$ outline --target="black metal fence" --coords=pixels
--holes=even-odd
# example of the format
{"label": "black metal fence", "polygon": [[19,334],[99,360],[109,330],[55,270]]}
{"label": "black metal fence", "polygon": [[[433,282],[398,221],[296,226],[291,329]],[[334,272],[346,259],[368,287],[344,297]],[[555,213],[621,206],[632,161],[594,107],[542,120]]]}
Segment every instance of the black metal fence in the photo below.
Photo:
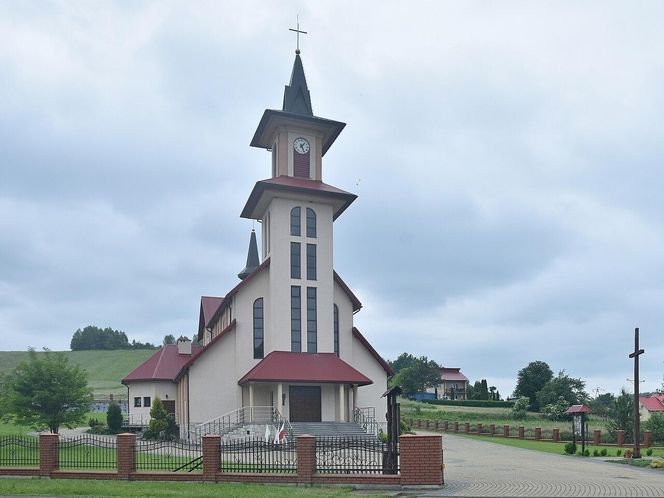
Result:
{"label": "black metal fence", "polygon": [[39,466],[39,439],[34,437],[12,435],[0,437],[0,467],[35,467]]}
{"label": "black metal fence", "polygon": [[[321,473],[348,474],[354,473],[375,474],[387,473],[387,468],[389,444],[376,439],[359,437],[317,437],[316,442],[316,472]],[[398,445],[395,445],[396,456],[395,460],[397,464],[395,471],[399,471]]]}
{"label": "black metal fence", "polygon": [[256,473],[297,473],[297,455],[295,442],[286,440],[280,443],[267,442],[256,439],[245,439],[236,441],[222,442],[220,449],[221,465],[221,471],[225,472]]}
{"label": "black metal fence", "polygon": [[110,438],[96,437],[88,435],[71,438],[60,438],[59,445],[59,465],[61,469],[80,469],[113,470],[117,468],[117,454],[115,438]]}
{"label": "black metal fence", "polygon": [[202,447],[198,444],[182,441],[173,442],[165,441],[148,441],[138,440],[136,444],[135,450],[137,470],[152,470],[178,472],[189,472],[202,471]]}

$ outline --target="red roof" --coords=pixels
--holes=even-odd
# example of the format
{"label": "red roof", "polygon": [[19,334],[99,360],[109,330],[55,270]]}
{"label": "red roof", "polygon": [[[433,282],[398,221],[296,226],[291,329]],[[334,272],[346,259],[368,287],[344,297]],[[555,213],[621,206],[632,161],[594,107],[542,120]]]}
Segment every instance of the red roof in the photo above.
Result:
{"label": "red roof", "polygon": [[201,301],[199,320],[198,336],[199,340],[202,339],[203,330],[208,327],[216,312],[224,301],[224,298],[220,297],[202,296]]}
{"label": "red roof", "polygon": [[468,381],[468,379],[465,375],[460,372],[460,368],[445,367],[441,367],[441,380],[448,381]]}
{"label": "red roof", "polygon": [[181,368],[197,353],[203,349],[201,346],[192,344],[192,354],[178,354],[178,345],[166,345],[156,352],[149,358],[127,375],[122,381],[123,384],[136,381],[163,380],[174,381]]}
{"label": "red roof", "polygon": [[664,403],[659,399],[660,397],[664,399],[664,395],[655,395],[648,397],[639,397],[640,404],[650,412],[664,412]]}
{"label": "red roof", "polygon": [[370,379],[332,353],[303,353],[280,351],[274,351],[269,354],[239,380],[238,384],[242,385],[248,382],[295,382],[318,383],[341,383],[363,385],[373,384]]}
{"label": "red roof", "polygon": [[355,326],[352,330],[353,334],[368,351],[378,362],[383,368],[389,376],[393,376],[395,372],[393,370],[390,366],[377,352],[371,345],[368,341],[360,332]]}
{"label": "red roof", "polygon": [[240,216],[244,218],[255,219],[261,218],[263,211],[267,208],[267,204],[270,199],[281,192],[291,192],[308,195],[329,200],[333,205],[334,209],[333,220],[341,215],[357,197],[356,195],[342,190],[317,180],[313,180],[282,175],[278,177],[259,181],[254,186]]}

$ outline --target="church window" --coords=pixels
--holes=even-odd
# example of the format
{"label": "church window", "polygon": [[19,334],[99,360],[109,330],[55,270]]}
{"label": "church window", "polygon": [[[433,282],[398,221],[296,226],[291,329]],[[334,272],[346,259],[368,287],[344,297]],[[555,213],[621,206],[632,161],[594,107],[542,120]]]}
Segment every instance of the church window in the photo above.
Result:
{"label": "church window", "polygon": [[334,332],[334,353],[339,357],[339,311],[338,307],[335,303],[333,309],[334,322],[333,326]]}
{"label": "church window", "polygon": [[307,252],[306,256],[307,258],[306,262],[307,266],[307,280],[317,280],[316,254],[316,244],[307,244]]}
{"label": "church window", "polygon": [[316,215],[314,210],[310,208],[306,208],[306,233],[307,237],[316,238]]}
{"label": "church window", "polygon": [[140,407],[142,406],[142,402],[141,397],[134,397],[134,407]]}
{"label": "church window", "polygon": [[291,278],[296,279],[301,279],[301,244],[297,242],[291,242]]}
{"label": "church window", "polygon": [[146,407],[151,407],[151,398],[148,396],[147,396],[143,398],[143,406]]}
{"label": "church window", "polygon": [[290,222],[290,234],[293,236],[301,236],[301,207],[295,207],[291,209]]}
{"label": "church window", "polygon": [[277,143],[275,142],[272,148],[272,175],[273,177],[277,177]]}
{"label": "church window", "polygon": [[301,352],[301,288],[298,286],[291,286],[291,352]]}
{"label": "church window", "polygon": [[264,357],[264,317],[263,298],[259,298],[254,301],[253,308],[253,327],[254,349],[254,359],[260,359]]}
{"label": "church window", "polygon": [[307,287],[307,352],[312,353],[317,353],[317,289],[314,287]]}
{"label": "church window", "polygon": [[270,244],[270,213],[269,210],[266,216],[265,224],[266,242],[266,254],[269,254],[271,249]]}

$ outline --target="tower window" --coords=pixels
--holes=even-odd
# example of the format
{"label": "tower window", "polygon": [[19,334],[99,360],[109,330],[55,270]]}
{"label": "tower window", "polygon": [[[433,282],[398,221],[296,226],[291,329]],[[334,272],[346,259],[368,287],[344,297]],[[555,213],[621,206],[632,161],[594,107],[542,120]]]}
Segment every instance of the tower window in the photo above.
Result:
{"label": "tower window", "polygon": [[333,309],[334,325],[333,323],[334,335],[334,353],[339,357],[339,311],[338,306],[334,303]]}
{"label": "tower window", "polygon": [[317,280],[316,254],[316,244],[306,244],[307,252],[306,256],[307,280]]}
{"label": "tower window", "polygon": [[272,176],[275,177],[277,176],[277,143],[275,142],[272,148]]}
{"label": "tower window", "polygon": [[254,359],[260,359],[264,357],[264,315],[263,298],[259,298],[254,301],[253,308],[253,327],[254,349]]}
{"label": "tower window", "polygon": [[314,210],[310,208],[306,208],[306,231],[307,237],[316,238],[316,215]]}
{"label": "tower window", "polygon": [[290,222],[290,232],[291,236],[301,236],[301,207],[295,207],[291,209]]}
{"label": "tower window", "polygon": [[291,352],[301,352],[301,288],[298,286],[291,286]]}
{"label": "tower window", "polygon": [[312,353],[317,353],[317,289],[314,287],[307,287],[307,352]]}
{"label": "tower window", "polygon": [[291,278],[296,279],[301,279],[301,244],[297,242],[291,242]]}

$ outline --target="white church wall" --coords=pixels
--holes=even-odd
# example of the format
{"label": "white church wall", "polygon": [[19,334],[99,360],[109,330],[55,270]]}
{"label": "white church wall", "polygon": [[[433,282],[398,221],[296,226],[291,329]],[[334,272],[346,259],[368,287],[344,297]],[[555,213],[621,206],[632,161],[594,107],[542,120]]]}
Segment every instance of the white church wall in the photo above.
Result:
{"label": "white church wall", "polygon": [[387,390],[387,375],[385,371],[382,367],[365,347],[360,343],[358,339],[353,338],[353,360],[350,364],[372,380],[373,384],[366,386],[359,387],[357,396],[356,405],[358,408],[371,407],[375,408],[376,420],[380,422],[386,421],[386,398],[381,398],[382,394]]}
{"label": "white church wall", "polygon": [[[176,386],[173,382],[167,381],[140,381],[129,383],[129,415],[130,423],[147,423],[150,419],[150,411],[155,398],[158,397],[162,400],[175,400],[177,391]],[[135,398],[140,398],[140,407],[135,407]],[[150,401],[149,406],[145,407],[145,398],[149,398]]]}
{"label": "white church wall", "polygon": [[338,284],[334,283],[334,303],[339,307],[339,344],[340,358],[349,363],[351,363],[353,356],[353,347],[354,345],[352,333],[353,321],[353,309],[352,304],[346,293]]}

